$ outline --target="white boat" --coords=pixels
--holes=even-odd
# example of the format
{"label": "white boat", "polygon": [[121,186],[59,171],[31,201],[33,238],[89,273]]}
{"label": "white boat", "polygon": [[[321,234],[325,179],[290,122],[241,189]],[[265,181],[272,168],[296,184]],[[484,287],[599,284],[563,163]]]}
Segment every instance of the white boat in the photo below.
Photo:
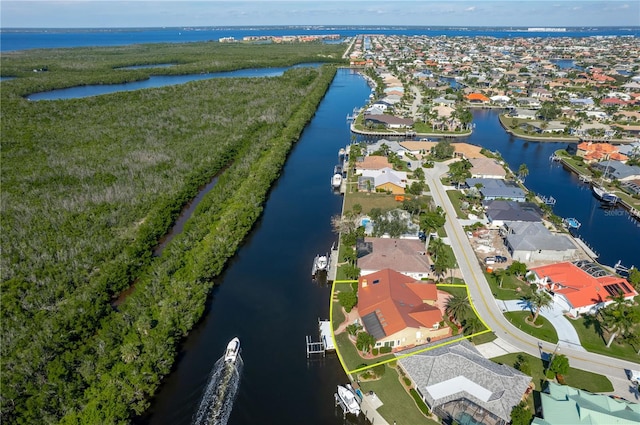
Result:
{"label": "white boat", "polygon": [[238,337],[235,337],[228,343],[224,358],[225,362],[230,363],[235,363],[240,350],[240,342]]}
{"label": "white boat", "polygon": [[336,188],[340,188],[342,181],[342,174],[337,173],[335,174],[334,174],[331,181],[332,187]]}
{"label": "white boat", "polygon": [[344,405],[349,413],[355,414],[356,416],[360,414],[360,406],[357,399],[355,394],[347,388],[338,384],[337,389],[337,393],[340,400]]}
{"label": "white boat", "polygon": [[601,187],[594,184],[592,187],[592,191],[593,193],[599,200],[610,203],[617,203],[619,199],[616,195],[606,191],[606,190]]}
{"label": "white boat", "polygon": [[327,269],[328,263],[328,259],[326,255],[319,255],[316,260],[316,271],[323,271]]}

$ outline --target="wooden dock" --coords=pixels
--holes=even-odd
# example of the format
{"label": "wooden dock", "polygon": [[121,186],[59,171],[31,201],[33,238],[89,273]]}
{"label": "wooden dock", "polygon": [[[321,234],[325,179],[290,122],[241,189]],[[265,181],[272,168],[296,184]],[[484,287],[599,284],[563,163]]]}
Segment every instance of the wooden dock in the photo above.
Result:
{"label": "wooden dock", "polygon": [[327,277],[327,282],[333,282],[336,280],[338,264],[338,248],[332,246],[330,253],[328,268]]}

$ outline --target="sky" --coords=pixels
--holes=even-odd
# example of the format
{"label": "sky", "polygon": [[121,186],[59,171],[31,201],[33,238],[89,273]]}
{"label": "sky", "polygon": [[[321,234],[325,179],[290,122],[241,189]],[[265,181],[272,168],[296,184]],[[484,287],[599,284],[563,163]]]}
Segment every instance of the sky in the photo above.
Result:
{"label": "sky", "polygon": [[482,26],[564,27],[581,26],[640,26],[640,0],[575,1],[567,0],[544,0],[530,1],[508,0],[445,1],[425,0],[384,1],[372,0],[328,1],[295,0],[275,1],[267,0],[239,1],[145,0],[114,1],[80,0],[1,0],[0,5],[0,28],[94,28],[147,27],[225,26],[294,25],[383,25],[455,26],[459,27]]}

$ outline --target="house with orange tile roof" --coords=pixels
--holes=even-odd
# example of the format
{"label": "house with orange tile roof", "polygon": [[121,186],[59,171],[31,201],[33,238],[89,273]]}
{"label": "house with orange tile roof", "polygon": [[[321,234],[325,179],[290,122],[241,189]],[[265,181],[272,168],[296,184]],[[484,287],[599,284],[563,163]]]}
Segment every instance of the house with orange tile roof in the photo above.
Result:
{"label": "house with orange tile roof", "polygon": [[550,293],[557,304],[572,317],[577,317],[582,314],[592,314],[614,301],[611,299],[621,294],[624,298],[629,300],[638,295],[631,284],[625,279],[611,274],[596,263],[583,260],[573,262],[563,262],[530,269],[531,281]]}
{"label": "house with orange tile roof", "polygon": [[467,95],[467,100],[472,103],[482,103],[482,104],[491,102],[490,101],[490,99],[486,96],[480,93],[471,93]]}
{"label": "house with orange tile roof", "polygon": [[440,325],[443,320],[442,312],[436,305],[438,298],[438,292],[435,284],[415,280],[390,268],[386,268],[377,272],[361,276],[358,283],[358,312],[365,330],[376,339],[375,347],[391,347],[394,351],[419,345],[435,340],[451,336],[451,328]]}
{"label": "house with orange tile roof", "polygon": [[621,154],[624,158],[625,162],[628,158],[624,155],[619,153],[617,147],[608,143],[603,143],[583,142],[578,144],[576,154],[584,159],[586,163],[598,162],[610,159],[613,154],[617,159]]}

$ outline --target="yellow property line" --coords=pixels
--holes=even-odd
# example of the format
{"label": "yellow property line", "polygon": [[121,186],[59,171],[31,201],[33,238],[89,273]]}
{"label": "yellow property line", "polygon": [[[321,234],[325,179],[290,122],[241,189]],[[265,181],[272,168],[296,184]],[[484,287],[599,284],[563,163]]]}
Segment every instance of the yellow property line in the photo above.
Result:
{"label": "yellow property line", "polygon": [[[474,312],[486,329],[476,333],[458,338],[454,340],[449,340],[442,343],[431,346],[392,358],[380,361],[357,369],[349,370],[340,352],[340,348],[336,341],[333,323],[333,309],[334,305],[333,298],[336,283],[349,283],[358,282],[358,280],[342,280],[340,281],[334,281],[332,287],[332,300],[330,306],[330,319],[331,335],[333,343],[336,348],[336,352],[341,365],[346,374],[350,375],[356,373],[369,369],[376,366],[385,364],[405,358],[437,348],[452,344],[460,341],[491,332],[491,328],[484,322],[473,305],[468,285],[458,284],[437,284],[437,286],[463,288],[465,288],[471,306]],[[362,361],[367,361],[363,357]]]}

